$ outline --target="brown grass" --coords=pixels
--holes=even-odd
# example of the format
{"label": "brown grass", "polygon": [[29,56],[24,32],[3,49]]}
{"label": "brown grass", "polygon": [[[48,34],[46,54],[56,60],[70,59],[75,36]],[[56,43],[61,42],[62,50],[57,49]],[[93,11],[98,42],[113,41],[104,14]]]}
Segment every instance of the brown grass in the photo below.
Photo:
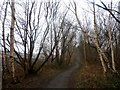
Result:
{"label": "brown grass", "polygon": [[90,66],[80,68],[79,70],[76,70],[72,77],[71,82],[70,80],[71,84],[70,82],[71,87],[78,88],[111,88],[109,87],[114,88],[112,87],[116,88],[120,87],[120,78],[108,75],[111,77],[109,79],[104,77],[102,70],[103,69],[99,66],[93,65],[88,65]]}
{"label": "brown grass", "polygon": [[36,75],[29,76],[25,78],[23,77],[24,75],[23,71],[21,70],[23,69],[17,68],[17,75],[19,78],[21,82],[17,84],[14,84],[14,85],[10,83],[11,81],[10,82],[11,79],[7,77],[5,80],[3,87],[6,88],[44,88],[51,79],[53,78],[63,70],[59,68],[58,68],[54,65],[50,64],[46,64],[48,65],[45,65],[41,71]]}

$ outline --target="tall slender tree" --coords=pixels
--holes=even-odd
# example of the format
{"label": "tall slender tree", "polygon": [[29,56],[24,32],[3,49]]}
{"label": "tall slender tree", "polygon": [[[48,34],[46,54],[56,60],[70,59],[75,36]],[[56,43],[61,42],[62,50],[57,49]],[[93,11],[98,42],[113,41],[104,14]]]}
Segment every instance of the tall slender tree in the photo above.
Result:
{"label": "tall slender tree", "polygon": [[98,33],[96,19],[95,8],[95,4],[94,0],[93,1],[93,7],[94,11],[93,9],[94,21],[94,25],[95,37],[96,35],[95,39],[95,43],[97,50],[98,53],[100,58],[103,69],[104,74],[104,76],[107,71],[106,66],[103,59],[102,52],[99,46]]}
{"label": "tall slender tree", "polygon": [[10,63],[11,69],[10,67],[11,71],[11,74],[13,82],[16,83],[16,79],[15,70],[14,55],[14,33],[15,19],[15,0],[11,0],[11,21],[10,34]]}

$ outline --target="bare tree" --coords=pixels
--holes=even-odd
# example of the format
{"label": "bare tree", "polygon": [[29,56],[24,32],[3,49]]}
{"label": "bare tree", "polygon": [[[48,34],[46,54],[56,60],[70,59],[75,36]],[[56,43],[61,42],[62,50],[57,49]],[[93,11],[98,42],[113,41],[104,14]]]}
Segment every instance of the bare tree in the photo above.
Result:
{"label": "bare tree", "polygon": [[103,53],[100,48],[99,46],[98,35],[97,26],[96,19],[95,8],[95,4],[93,0],[93,6],[94,12],[93,10],[94,18],[94,28],[96,37],[95,38],[95,44],[97,48],[98,53],[101,61],[104,73],[105,75],[107,71],[106,66],[103,59],[102,54]]}
{"label": "bare tree", "polygon": [[119,11],[113,10],[112,8],[112,10],[108,8],[105,4],[105,3],[100,0],[103,6],[101,6],[97,4],[96,5],[101,8],[102,8],[110,13],[115,20],[119,23],[120,23],[120,20],[116,17],[112,11],[117,12],[119,14],[120,14]]}
{"label": "bare tree", "polygon": [[2,24],[2,29],[3,29],[2,33],[3,41],[4,52],[2,53],[3,55],[3,61],[2,59],[3,65],[3,78],[4,76],[4,72],[5,68],[9,73],[8,67],[7,56],[6,48],[5,39],[5,23],[7,14],[7,10],[8,2],[6,2],[5,12]]}
{"label": "bare tree", "polygon": [[[36,41],[40,33],[40,30],[42,30],[42,27],[40,27],[40,23],[41,11],[42,2],[39,3],[38,12],[38,14],[36,11],[36,3],[35,1],[31,3],[31,7],[29,8],[28,9],[29,5],[29,2],[26,2],[25,11],[25,19],[23,18],[16,18],[16,26],[17,32],[21,39],[22,43],[18,41],[15,43],[17,43],[22,46],[24,47],[24,56],[23,56],[17,52],[16,53],[19,59],[20,64],[23,68],[26,75],[31,74],[35,72],[34,67],[39,58],[39,56],[41,53],[44,43],[45,40],[48,33],[48,26],[46,29],[44,33],[43,38],[40,43],[40,47],[38,47],[38,53],[35,58],[33,58],[34,54],[33,52],[34,52]],[[22,32],[23,30],[24,34],[23,36]],[[36,15],[37,15],[37,19],[36,20]],[[22,23],[20,22],[18,21],[22,21]],[[32,18],[33,16],[33,20]]]}
{"label": "bare tree", "polygon": [[17,82],[16,79],[15,69],[14,56],[14,33],[15,21],[14,16],[15,18],[15,5],[14,7],[15,3],[15,0],[11,0],[11,21],[10,34],[10,59],[11,73],[14,84],[15,83]]}

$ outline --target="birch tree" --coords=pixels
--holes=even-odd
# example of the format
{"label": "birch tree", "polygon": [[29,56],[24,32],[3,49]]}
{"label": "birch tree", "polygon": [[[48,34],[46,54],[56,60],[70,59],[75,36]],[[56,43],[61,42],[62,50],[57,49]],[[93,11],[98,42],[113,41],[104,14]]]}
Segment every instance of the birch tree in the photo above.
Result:
{"label": "birch tree", "polygon": [[[112,27],[111,29],[111,15],[109,13],[108,24],[109,24],[108,27],[108,34],[109,32],[108,36],[109,34],[109,39],[111,50],[111,54],[112,62],[112,66],[113,72],[117,73],[117,71],[115,67],[115,63],[114,52],[113,44],[112,35],[113,35],[111,31]],[[112,9],[112,0],[111,2],[111,11]]]}
{"label": "birch tree", "polygon": [[101,50],[100,50],[98,38],[98,34],[97,27],[96,19],[95,8],[95,4],[93,0],[93,7],[94,11],[93,9],[94,21],[94,25],[95,37],[95,43],[97,50],[98,53],[100,58],[103,69],[105,75],[107,71],[106,66],[103,59]]}
{"label": "birch tree", "polygon": [[15,18],[14,20],[15,16],[15,0],[11,0],[11,21],[10,34],[10,63],[11,69],[10,67],[11,71],[11,75],[14,83],[18,82],[16,80],[15,66],[14,59],[14,32],[15,22]]}
{"label": "birch tree", "polygon": [[[114,31],[112,32],[112,27],[111,26],[112,26],[112,23],[111,22],[112,22],[112,17],[117,23],[120,23],[119,18],[117,18],[117,16],[116,17],[114,13],[116,13],[119,14],[120,13],[112,8],[112,0],[111,0],[111,5],[108,7],[105,5],[106,4],[101,1],[102,4],[103,6],[100,6],[100,5],[96,4],[99,7],[109,12],[109,16],[108,16],[108,37],[109,37],[110,50],[111,49],[111,62],[112,63],[111,66],[112,66],[112,68],[111,67],[113,73],[117,73],[117,70],[116,70],[116,65],[115,65],[115,55],[114,54],[115,54],[115,52],[114,52],[114,45],[113,45],[114,41],[112,39],[113,38],[113,33],[116,33],[116,31]],[[117,48],[117,40],[115,40],[116,43],[116,48]],[[114,36],[115,38],[116,39],[116,36]],[[110,61],[107,60],[109,63]],[[117,49],[116,49],[116,52],[117,52]],[[119,35],[118,35],[119,36]],[[118,39],[119,40],[119,39]],[[116,53],[117,54],[117,53]],[[105,55],[104,55],[105,56]],[[117,56],[117,55],[116,55]]]}

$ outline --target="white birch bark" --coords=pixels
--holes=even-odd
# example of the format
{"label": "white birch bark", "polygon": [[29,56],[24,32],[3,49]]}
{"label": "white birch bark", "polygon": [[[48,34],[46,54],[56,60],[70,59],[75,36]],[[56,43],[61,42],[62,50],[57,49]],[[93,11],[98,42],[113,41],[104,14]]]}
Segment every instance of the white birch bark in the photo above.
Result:
{"label": "white birch bark", "polygon": [[15,22],[14,18],[15,14],[15,7],[14,9],[15,0],[11,0],[11,21],[10,34],[10,61],[11,71],[11,75],[14,83],[15,82],[16,82],[15,72],[15,68],[14,57],[14,27],[15,23],[13,22]]}
{"label": "white birch bark", "polygon": [[100,51],[102,51],[99,46],[98,36],[98,32],[97,28],[96,19],[95,8],[95,4],[93,0],[93,6],[94,12],[93,10],[94,18],[94,29],[96,37],[95,38],[95,43],[97,50],[98,53],[100,58],[101,63],[103,68],[104,74],[107,72],[106,66],[104,60],[103,59],[102,52]]}
{"label": "white birch bark", "polygon": [[[108,23],[109,25],[108,26],[108,30],[109,40],[111,51],[112,62],[112,66],[113,72],[117,72],[116,67],[115,69],[115,65],[114,52],[113,43],[112,38],[111,25],[111,18],[109,13]],[[111,3],[111,11],[112,9],[112,1]]]}

